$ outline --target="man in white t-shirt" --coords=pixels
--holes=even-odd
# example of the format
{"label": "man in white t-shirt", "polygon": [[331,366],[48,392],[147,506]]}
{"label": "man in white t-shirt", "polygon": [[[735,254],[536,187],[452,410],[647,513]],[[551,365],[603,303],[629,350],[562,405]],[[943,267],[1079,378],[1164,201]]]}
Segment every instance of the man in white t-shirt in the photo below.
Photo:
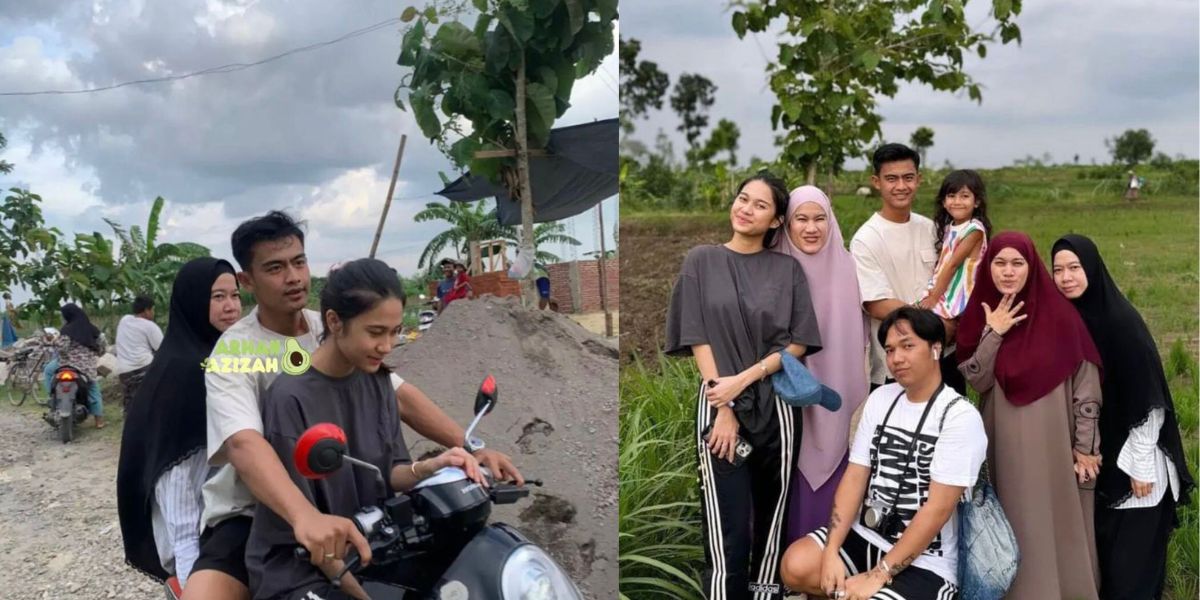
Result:
{"label": "man in white t-shirt", "polygon": [[883,340],[888,366],[898,381],[875,389],[866,402],[851,449],[848,466],[836,492],[829,525],[792,544],[783,558],[783,580],[792,590],[838,598],[870,598],[883,589],[889,590],[883,597],[904,600],[934,600],[957,597],[958,524],[956,514],[958,499],[974,484],[986,455],[987,439],[979,413],[967,400],[942,383],[939,365],[945,331],[943,322],[933,312],[913,307],[902,307],[883,321],[879,337]]}
{"label": "man in white t-shirt", "polygon": [[[185,590],[184,600],[219,598],[249,599],[248,576],[244,556],[256,503],[262,502],[292,525],[296,539],[313,557],[342,556],[350,544],[365,556],[370,554],[365,540],[350,519],[319,513],[295,485],[263,434],[260,400],[280,372],[228,372],[220,365],[211,365],[206,374],[207,399],[207,452],[210,465],[219,469],[205,481],[200,552]],[[322,328],[319,313],[306,309],[310,279],[302,229],[291,217],[277,210],[242,223],[232,235],[233,255],[243,270],[237,274],[242,288],[254,294],[258,306],[222,334],[212,358],[222,363],[227,354],[253,357],[272,345],[288,351],[279,358],[280,368],[307,368],[308,355],[317,349]],[[393,382],[403,421],[419,434],[445,447],[464,446],[464,430],[418,389],[394,375]],[[524,482],[508,457],[493,450],[478,450],[474,455],[499,478]],[[296,353],[290,339],[304,351]]]}
{"label": "man in white t-shirt", "polygon": [[117,325],[116,338],[117,373],[123,389],[123,407],[127,406],[136,393],[163,339],[163,333],[154,320],[155,313],[153,298],[139,294],[134,300],[132,308],[133,314],[123,316]]}
{"label": "man in white t-shirt", "polygon": [[[871,159],[873,168],[872,185],[881,193],[882,208],[870,217],[853,236],[848,248],[855,259],[858,280],[864,309],[870,317],[871,329],[870,380],[872,390],[892,380],[877,334],[881,321],[897,308],[918,302],[923,296],[937,260],[934,223],[928,218],[911,211],[921,182],[919,153],[901,144],[889,143],[878,148]],[[941,366],[943,379],[960,394],[965,392],[965,382],[950,351],[946,353]]]}

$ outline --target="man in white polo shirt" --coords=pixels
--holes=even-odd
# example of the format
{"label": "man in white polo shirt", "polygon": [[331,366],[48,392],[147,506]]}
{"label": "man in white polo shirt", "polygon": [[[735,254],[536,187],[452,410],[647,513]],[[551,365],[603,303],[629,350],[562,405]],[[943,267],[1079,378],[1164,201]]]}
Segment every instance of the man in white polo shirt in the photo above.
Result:
{"label": "man in white polo shirt", "polygon": [[140,294],[134,300],[132,308],[133,314],[123,316],[117,326],[116,337],[117,373],[123,389],[123,407],[127,406],[136,393],[163,339],[163,333],[154,320],[154,303],[152,298]]}
{"label": "man in white polo shirt", "polygon": [[[225,364],[211,365],[206,374],[207,399],[207,451],[210,465],[219,468],[203,485],[204,509],[199,555],[185,589],[184,600],[219,598],[249,599],[248,578],[244,555],[256,504],[262,502],[292,525],[297,542],[315,556],[354,544],[362,554],[370,554],[365,541],[351,520],[318,512],[294,484],[271,445],[263,438],[260,399],[280,373],[253,369],[228,372]],[[258,306],[221,336],[213,355],[221,364],[230,353],[254,358],[266,349],[280,348],[287,352],[279,360],[279,368],[307,368],[308,355],[317,349],[322,326],[319,313],[306,308],[310,276],[304,245],[304,234],[297,223],[285,213],[274,211],[242,223],[231,236],[233,254],[243,271],[237,275],[243,289],[253,293]],[[419,434],[446,447],[464,446],[464,430],[414,386],[395,376],[392,380],[403,421]],[[500,479],[523,480],[506,455],[490,450],[479,450],[474,455]]]}

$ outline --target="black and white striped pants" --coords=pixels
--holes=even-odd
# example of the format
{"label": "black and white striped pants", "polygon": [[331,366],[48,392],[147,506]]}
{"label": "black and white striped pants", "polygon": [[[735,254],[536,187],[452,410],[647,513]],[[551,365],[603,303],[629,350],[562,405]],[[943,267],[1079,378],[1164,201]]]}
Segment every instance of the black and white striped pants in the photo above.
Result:
{"label": "black and white striped pants", "polygon": [[712,455],[701,436],[715,418],[717,412],[706,403],[703,382],[698,393],[696,439],[699,462],[702,512],[704,529],[706,568],[702,583],[706,600],[776,600],[782,598],[783,589],[779,571],[787,520],[787,496],[801,429],[796,424],[801,414],[775,397],[775,417],[766,431],[751,434],[744,430],[739,433],[754,447],[750,456],[738,467]]}

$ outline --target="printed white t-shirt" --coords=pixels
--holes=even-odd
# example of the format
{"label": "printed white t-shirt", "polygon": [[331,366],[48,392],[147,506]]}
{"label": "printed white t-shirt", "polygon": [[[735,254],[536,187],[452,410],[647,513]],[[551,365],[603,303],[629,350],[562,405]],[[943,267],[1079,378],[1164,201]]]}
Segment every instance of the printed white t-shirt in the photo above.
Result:
{"label": "printed white t-shirt", "polygon": [[[931,482],[967,488],[974,486],[981,466],[986,457],[987,439],[980,413],[969,402],[947,386],[943,386],[921,429],[917,445],[907,469],[903,463],[913,439],[914,432],[927,404],[910,402],[898,382],[879,387],[867,398],[850,453],[849,462],[871,468],[874,460],[882,466],[874,472],[867,489],[868,497],[879,499],[890,505],[896,490],[900,489],[895,511],[907,527],[928,497]],[[957,583],[958,531],[957,515],[953,514],[913,565],[933,572],[951,583]],[[887,539],[863,524],[861,510],[851,527],[870,544],[888,552],[899,538]],[[883,430],[878,430],[894,401],[895,407]]]}

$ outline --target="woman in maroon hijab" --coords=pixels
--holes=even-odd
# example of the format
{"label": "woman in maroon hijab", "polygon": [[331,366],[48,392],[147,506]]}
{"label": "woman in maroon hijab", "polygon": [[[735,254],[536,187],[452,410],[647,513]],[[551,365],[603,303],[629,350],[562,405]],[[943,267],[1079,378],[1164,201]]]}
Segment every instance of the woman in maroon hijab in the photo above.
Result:
{"label": "woman in maroon hijab", "polygon": [[961,318],[957,339],[959,356],[969,357],[959,366],[970,385],[980,393],[983,418],[989,441],[987,465],[999,498],[1016,535],[1021,556],[1017,575],[1006,597],[1010,600],[1039,600],[1047,598],[1097,599],[1099,593],[1093,520],[1094,490],[1100,462],[1098,418],[1101,399],[1101,359],[1080,314],[1057,290],[1028,235],[1008,231],[993,239],[979,267],[976,287]]}

